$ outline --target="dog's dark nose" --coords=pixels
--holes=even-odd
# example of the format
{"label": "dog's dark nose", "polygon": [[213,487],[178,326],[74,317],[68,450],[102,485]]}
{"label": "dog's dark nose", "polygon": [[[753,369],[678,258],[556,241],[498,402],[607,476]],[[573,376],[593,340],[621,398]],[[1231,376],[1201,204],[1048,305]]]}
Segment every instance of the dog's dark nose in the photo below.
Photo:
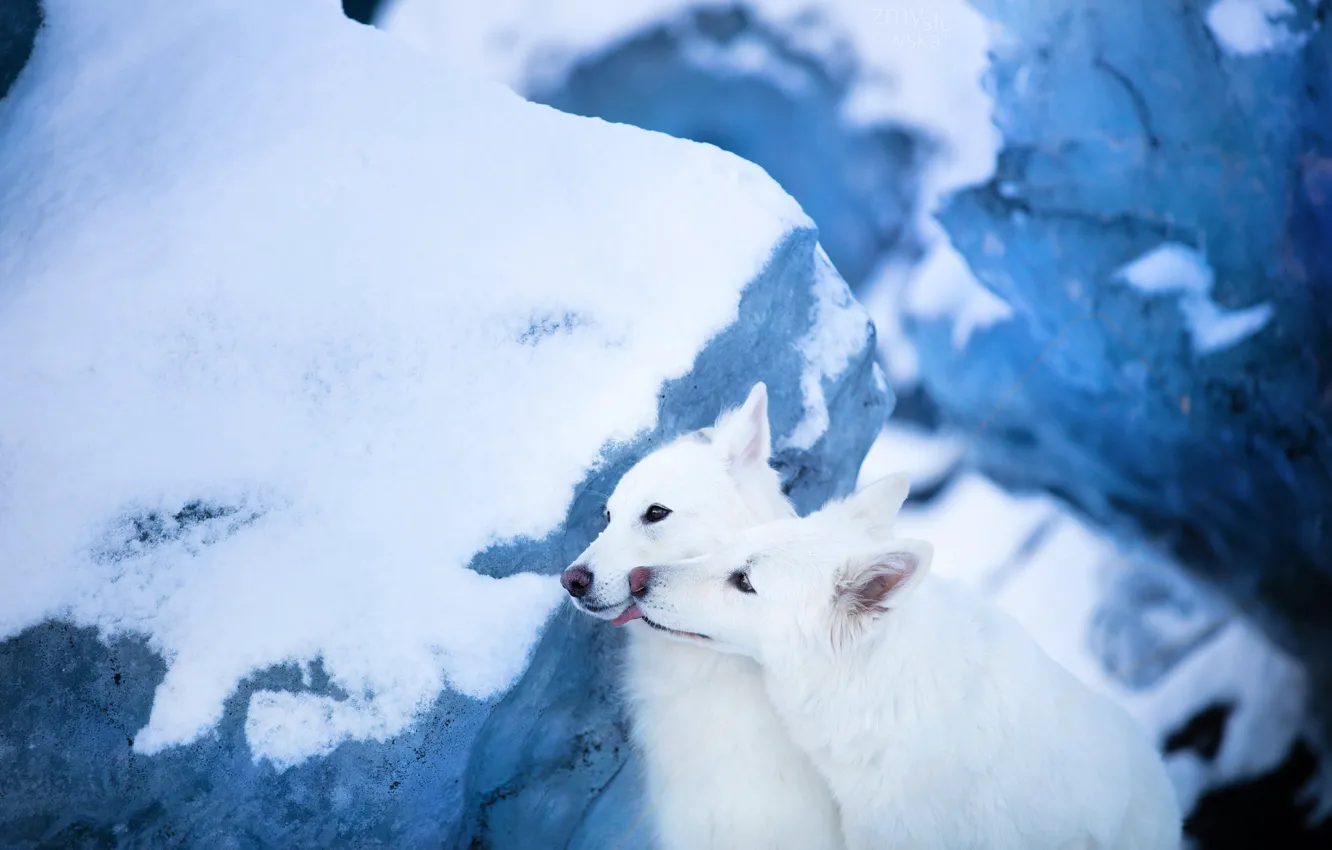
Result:
{"label": "dog's dark nose", "polygon": [[637,598],[642,596],[647,592],[647,588],[651,573],[650,567],[636,567],[631,570],[628,577],[629,588],[631,595]]}
{"label": "dog's dark nose", "polygon": [[572,598],[581,598],[587,594],[593,582],[593,572],[581,565],[574,565],[564,571],[561,577],[561,584]]}

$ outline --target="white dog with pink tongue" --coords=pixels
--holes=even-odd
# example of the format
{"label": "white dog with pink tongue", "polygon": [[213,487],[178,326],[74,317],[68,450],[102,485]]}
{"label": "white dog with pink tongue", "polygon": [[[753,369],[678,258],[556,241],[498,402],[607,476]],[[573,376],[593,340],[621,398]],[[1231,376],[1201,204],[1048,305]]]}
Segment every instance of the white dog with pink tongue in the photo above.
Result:
{"label": "white dog with pink tongue", "polygon": [[623,675],[633,742],[643,759],[647,792],[646,809],[654,828],[658,850],[839,850],[844,846],[831,790],[783,726],[765,692],[757,664],[746,658],[676,641],[639,619],[629,594],[627,577],[636,566],[697,556],[724,546],[742,529],[795,514],[768,462],[771,443],[765,385],[757,384],[740,409],[721,415],[714,427],[684,435],[643,459],[625,474],[608,500],[608,526],[563,574],[562,582],[577,606],[590,615],[627,627],[628,637]]}
{"label": "white dog with pink tongue", "polygon": [[859,850],[1174,850],[1181,842],[1180,811],[1162,761],[1141,728],[1112,701],[1089,690],[1043,652],[1015,621],[968,589],[929,573],[933,548],[926,542],[891,538],[893,521],[908,492],[906,477],[893,475],[807,518],[786,518],[744,531],[714,553],[670,565],[637,567],[628,578],[636,606],[616,619],[639,618],[683,645],[753,658],[761,665],[768,694],[790,733],[827,781],[840,808],[846,846]]}

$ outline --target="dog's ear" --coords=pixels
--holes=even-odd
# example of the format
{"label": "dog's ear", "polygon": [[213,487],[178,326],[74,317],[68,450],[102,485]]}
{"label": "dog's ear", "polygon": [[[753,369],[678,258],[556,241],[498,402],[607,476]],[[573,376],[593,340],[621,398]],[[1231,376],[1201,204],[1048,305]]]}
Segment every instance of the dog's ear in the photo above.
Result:
{"label": "dog's ear", "polygon": [[722,414],[711,432],[711,439],[725,457],[729,467],[735,472],[755,467],[766,467],[771,451],[771,435],[768,414],[768,398],[766,385],[761,382],[754,385],[744,403],[739,408]]}
{"label": "dog's ear", "polygon": [[829,510],[837,512],[840,517],[854,524],[856,528],[876,539],[885,539],[891,536],[898,514],[909,493],[910,483],[908,475],[904,473],[895,473],[873,481],[843,501],[830,506]]}
{"label": "dog's ear", "polygon": [[852,559],[845,566],[838,580],[834,594],[836,626],[842,636],[853,633],[866,622],[900,604],[928,573],[933,558],[933,547],[929,542],[918,540],[898,539],[887,542],[882,548]]}

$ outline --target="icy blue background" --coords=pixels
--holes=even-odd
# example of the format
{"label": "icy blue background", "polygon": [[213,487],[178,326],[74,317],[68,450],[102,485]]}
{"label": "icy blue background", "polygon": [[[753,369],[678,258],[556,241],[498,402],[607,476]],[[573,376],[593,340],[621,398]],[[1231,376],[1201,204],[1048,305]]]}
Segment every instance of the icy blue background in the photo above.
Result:
{"label": "icy blue background", "polygon": [[[995,59],[994,88],[1005,145],[994,182],[952,198],[942,221],[979,278],[1014,307],[1015,319],[978,332],[960,353],[945,321],[913,324],[925,390],[945,420],[976,438],[973,460],[1009,486],[1054,491],[1099,522],[1169,548],[1310,666],[1324,738],[1332,722],[1332,282],[1332,9],[1297,0],[1296,30],[1314,32],[1303,50],[1238,59],[1222,52],[1203,22],[1208,3],[1144,0],[975,0],[1013,39]],[[150,759],[132,754],[128,740],[144,723],[165,666],[138,640],[101,643],[91,632],[52,622],[0,644],[0,842],[18,846],[405,847],[514,848],[645,846],[634,763],[626,748],[611,676],[619,633],[585,618],[561,613],[542,639],[527,675],[504,699],[488,704],[443,694],[423,722],[387,744],[353,743],[283,774],[251,762],[241,726],[253,688],[304,689],[298,670],[280,667],[253,676],[231,700],[216,735]],[[696,15],[686,28],[652,30],[579,65],[563,87],[534,94],[552,105],[719,144],[759,163],[793,193],[821,226],[821,239],[846,279],[858,285],[882,253],[916,251],[908,223],[929,144],[905,129],[847,130],[836,119],[848,72],[815,65],[738,12]],[[694,373],[664,388],[658,429],[613,455],[570,508],[567,527],[546,540],[518,542],[478,555],[475,568],[497,576],[521,567],[559,570],[599,531],[601,495],[632,461],[675,433],[705,424],[760,377],[770,383],[775,430],[788,433],[799,417],[798,363],[789,345],[808,328],[812,233],[797,233],[747,291],[739,322],[700,354]],[[1175,295],[1147,297],[1111,279],[1115,270],[1166,240],[1201,247],[1216,271],[1215,301],[1231,309],[1270,301],[1276,312],[1268,327],[1239,346],[1196,357]],[[829,392],[834,427],[814,451],[782,457],[783,474],[804,510],[847,487],[889,404],[873,387],[869,347]],[[806,72],[813,85],[796,94],[757,80],[710,77],[680,58],[682,37],[724,43],[741,31],[757,36]],[[0,95],[24,60],[37,18],[33,1],[0,4]],[[1175,598],[1170,589],[1128,587],[1124,606]],[[1144,635],[1130,657],[1150,656],[1152,636]]]}
{"label": "icy blue background", "polygon": [[[1010,486],[1054,490],[1097,521],[1169,547],[1184,564],[1219,588],[1280,644],[1307,662],[1315,679],[1316,710],[1327,731],[1332,664],[1332,401],[1332,32],[1324,24],[1301,51],[1237,58],[1220,51],[1202,19],[1207,3],[1162,3],[1151,0],[1081,0],[1074,9],[1058,3],[976,1],[973,5],[1005,27],[1017,45],[994,60],[997,118],[1005,140],[994,182],[956,196],[941,218],[978,278],[1015,307],[1016,319],[978,333],[960,356],[942,324],[915,327],[925,382],[950,419],[977,438],[977,459],[988,472]],[[1230,310],[1269,301],[1276,311],[1265,329],[1232,348],[1196,357],[1175,295],[1147,296],[1112,279],[1114,271],[1166,240],[1202,248],[1217,275],[1212,299]]]}

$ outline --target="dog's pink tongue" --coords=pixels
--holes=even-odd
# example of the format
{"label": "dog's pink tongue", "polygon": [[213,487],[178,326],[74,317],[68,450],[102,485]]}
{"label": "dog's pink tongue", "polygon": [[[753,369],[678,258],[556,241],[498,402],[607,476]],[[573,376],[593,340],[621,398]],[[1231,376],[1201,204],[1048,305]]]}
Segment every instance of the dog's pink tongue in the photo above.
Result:
{"label": "dog's pink tongue", "polygon": [[632,604],[611,621],[613,625],[620,626],[643,616],[636,604]]}

